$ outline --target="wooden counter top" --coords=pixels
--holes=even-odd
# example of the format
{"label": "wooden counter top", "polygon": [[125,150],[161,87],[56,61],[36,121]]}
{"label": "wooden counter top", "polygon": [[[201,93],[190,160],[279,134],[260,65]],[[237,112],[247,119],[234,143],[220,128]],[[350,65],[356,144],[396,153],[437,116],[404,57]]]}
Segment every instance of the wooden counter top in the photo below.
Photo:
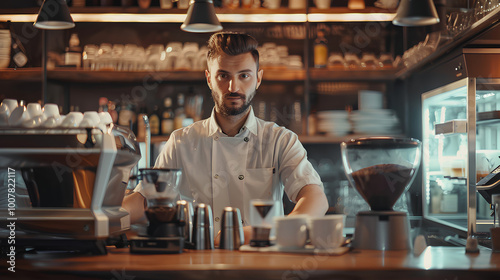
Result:
{"label": "wooden counter top", "polygon": [[306,279],[444,279],[452,280],[465,279],[500,279],[500,254],[485,250],[477,254],[465,254],[464,248],[456,247],[428,247],[421,255],[415,256],[405,251],[363,251],[355,250],[340,256],[316,255],[305,255],[278,253],[245,252],[221,250],[203,251],[186,250],[181,254],[139,255],[130,254],[128,249],[120,249],[110,248],[107,255],[99,256],[66,256],[44,253],[29,255],[16,259],[16,272],[8,272],[4,258],[0,264],[2,279],[114,279],[118,280],[149,279]]}

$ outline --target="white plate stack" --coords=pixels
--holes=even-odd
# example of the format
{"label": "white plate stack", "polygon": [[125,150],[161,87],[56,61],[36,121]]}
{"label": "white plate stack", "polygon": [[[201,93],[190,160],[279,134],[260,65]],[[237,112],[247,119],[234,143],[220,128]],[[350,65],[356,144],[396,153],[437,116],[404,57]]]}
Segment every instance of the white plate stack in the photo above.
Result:
{"label": "white plate stack", "polygon": [[351,131],[352,127],[348,117],[348,112],[341,110],[332,110],[330,111],[321,111],[317,113],[318,121],[317,125],[318,127],[318,131],[324,133],[328,135],[337,136],[343,136],[347,134]]}
{"label": "white plate stack", "polygon": [[11,35],[9,30],[4,29],[0,29],[0,69],[9,67],[10,60],[11,40]]}
{"label": "white plate stack", "polygon": [[350,117],[353,124],[353,129],[355,134],[367,134],[377,136],[383,136],[399,134],[401,133],[399,121],[393,110],[385,109],[365,109],[367,110],[352,111]]}

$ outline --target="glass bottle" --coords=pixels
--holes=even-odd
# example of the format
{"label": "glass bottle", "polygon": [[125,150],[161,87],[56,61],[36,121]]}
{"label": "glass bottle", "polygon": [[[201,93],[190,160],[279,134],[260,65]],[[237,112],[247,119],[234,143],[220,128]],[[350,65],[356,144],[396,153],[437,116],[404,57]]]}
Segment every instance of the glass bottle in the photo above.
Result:
{"label": "glass bottle", "polygon": [[328,50],[327,41],[325,37],[325,34],[323,30],[319,29],[317,32],[317,37],[315,41],[314,42],[314,67],[317,68],[324,68],[327,66],[328,58]]}
{"label": "glass bottle", "polygon": [[160,135],[160,117],[159,110],[157,105],[155,105],[152,113],[149,117],[149,120],[151,135]]}
{"label": "glass bottle", "polygon": [[177,107],[175,111],[174,124],[174,129],[178,129],[183,127],[183,124],[184,120],[186,117],[184,105],[184,95],[183,93],[179,93],[177,97]]}
{"label": "glass bottle", "polygon": [[80,41],[78,36],[76,33],[72,33],[69,42],[69,47],[66,48],[65,56],[64,57],[65,65],[67,65],[74,66],[78,68],[81,67],[82,55],[82,49],[80,46]]}
{"label": "glass bottle", "polygon": [[162,112],[161,127],[161,134],[164,135],[169,135],[174,129],[174,113],[172,109],[172,100],[169,96],[164,99],[164,111]]}

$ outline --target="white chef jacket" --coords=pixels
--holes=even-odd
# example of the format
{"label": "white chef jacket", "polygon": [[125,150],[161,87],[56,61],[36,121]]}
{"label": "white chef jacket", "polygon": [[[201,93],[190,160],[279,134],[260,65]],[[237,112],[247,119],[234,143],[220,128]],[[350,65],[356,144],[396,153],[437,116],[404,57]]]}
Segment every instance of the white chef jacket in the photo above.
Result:
{"label": "white chef jacket", "polygon": [[[239,208],[242,215],[243,225],[249,225],[250,220],[249,213],[251,199],[270,199],[278,202],[278,214],[283,216],[283,189],[294,203],[301,188],[309,184],[316,184],[323,188],[321,180],[318,174],[307,159],[306,151],[295,133],[272,122],[269,122],[256,118],[252,108],[247,120],[237,135],[230,137],[223,133],[215,119],[215,111],[213,110],[210,118],[196,122],[191,125],[173,132],[157,159],[154,168],[182,168],[182,176],[179,189],[181,199],[192,201],[194,206],[201,202],[212,206],[214,221],[214,233],[217,234],[220,229],[221,217],[224,207],[229,206]],[[140,184],[135,191],[142,191]]]}

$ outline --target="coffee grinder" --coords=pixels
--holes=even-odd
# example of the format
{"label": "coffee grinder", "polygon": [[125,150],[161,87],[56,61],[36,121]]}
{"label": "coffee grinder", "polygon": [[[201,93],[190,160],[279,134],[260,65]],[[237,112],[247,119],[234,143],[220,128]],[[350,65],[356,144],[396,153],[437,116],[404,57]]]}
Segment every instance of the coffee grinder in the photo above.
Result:
{"label": "coffee grinder", "polygon": [[356,139],[341,143],[341,149],[343,165],[349,182],[360,194],[369,205],[372,211],[362,211],[357,214],[353,242],[353,248],[372,250],[409,250],[413,247],[410,238],[410,227],[407,212],[393,211],[393,206],[401,195],[408,189],[415,177],[420,163],[421,155],[421,141],[409,138],[373,137]]}
{"label": "coffee grinder", "polygon": [[141,233],[136,237],[132,238],[130,249],[131,253],[182,253],[184,246],[184,230],[186,223],[183,211],[178,211],[179,205],[177,201],[179,197],[179,192],[178,188],[182,172],[178,169],[158,169],[146,168],[140,170],[140,179],[142,179],[143,194],[146,198],[148,203],[148,207],[146,211],[146,215],[149,222],[146,233]]}

